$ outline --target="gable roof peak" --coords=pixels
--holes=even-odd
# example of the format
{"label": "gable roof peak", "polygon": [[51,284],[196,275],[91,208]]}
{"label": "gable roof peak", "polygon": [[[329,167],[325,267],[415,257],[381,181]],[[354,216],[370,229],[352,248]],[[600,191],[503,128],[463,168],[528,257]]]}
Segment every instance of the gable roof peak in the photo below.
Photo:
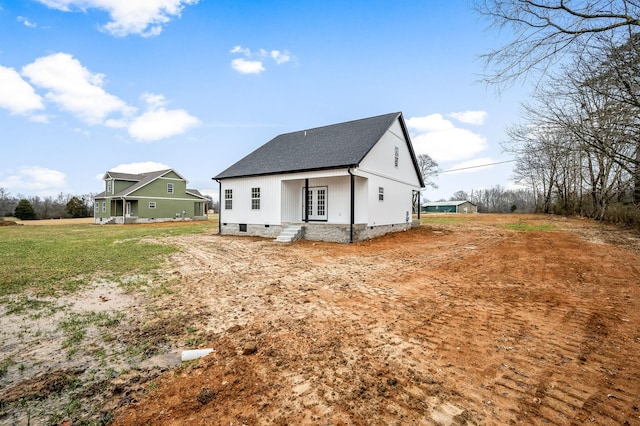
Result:
{"label": "gable roof peak", "polygon": [[359,164],[395,121],[399,119],[404,127],[401,111],[386,114],[281,134],[272,139],[249,154],[213,178],[217,180],[227,178],[265,175],[306,171],[355,167]]}

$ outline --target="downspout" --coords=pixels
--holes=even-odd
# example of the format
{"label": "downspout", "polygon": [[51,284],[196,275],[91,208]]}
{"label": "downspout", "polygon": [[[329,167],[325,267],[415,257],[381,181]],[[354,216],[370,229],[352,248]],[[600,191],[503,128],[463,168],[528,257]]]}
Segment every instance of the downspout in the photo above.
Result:
{"label": "downspout", "polygon": [[355,210],[355,177],[351,171],[351,168],[348,168],[348,172],[350,176],[350,243],[354,242],[354,232]]}

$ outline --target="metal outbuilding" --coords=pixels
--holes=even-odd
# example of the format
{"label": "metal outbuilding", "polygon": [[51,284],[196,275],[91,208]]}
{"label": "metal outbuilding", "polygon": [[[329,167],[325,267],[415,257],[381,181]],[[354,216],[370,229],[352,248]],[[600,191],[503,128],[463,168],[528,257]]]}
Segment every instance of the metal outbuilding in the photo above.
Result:
{"label": "metal outbuilding", "polygon": [[422,212],[431,213],[477,213],[477,205],[474,204],[466,200],[458,200],[456,201],[430,202],[422,204]]}

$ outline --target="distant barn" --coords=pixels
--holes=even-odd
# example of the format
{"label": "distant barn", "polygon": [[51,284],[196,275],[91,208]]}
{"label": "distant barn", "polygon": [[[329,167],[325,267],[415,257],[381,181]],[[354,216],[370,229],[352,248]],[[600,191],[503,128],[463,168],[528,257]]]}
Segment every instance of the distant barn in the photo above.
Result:
{"label": "distant barn", "polygon": [[477,213],[477,205],[474,204],[466,200],[459,200],[457,201],[431,202],[422,204],[422,211],[428,213]]}

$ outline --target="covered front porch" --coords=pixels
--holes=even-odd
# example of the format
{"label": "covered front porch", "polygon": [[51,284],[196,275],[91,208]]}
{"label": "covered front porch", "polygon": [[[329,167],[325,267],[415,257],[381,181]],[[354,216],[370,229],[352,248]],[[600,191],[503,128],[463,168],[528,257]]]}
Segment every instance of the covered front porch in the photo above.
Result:
{"label": "covered front porch", "polygon": [[315,224],[340,224],[347,225],[367,222],[366,209],[359,208],[356,203],[356,199],[367,200],[366,178],[351,175],[346,173],[341,176],[315,177],[282,180],[281,196],[281,223]]}

